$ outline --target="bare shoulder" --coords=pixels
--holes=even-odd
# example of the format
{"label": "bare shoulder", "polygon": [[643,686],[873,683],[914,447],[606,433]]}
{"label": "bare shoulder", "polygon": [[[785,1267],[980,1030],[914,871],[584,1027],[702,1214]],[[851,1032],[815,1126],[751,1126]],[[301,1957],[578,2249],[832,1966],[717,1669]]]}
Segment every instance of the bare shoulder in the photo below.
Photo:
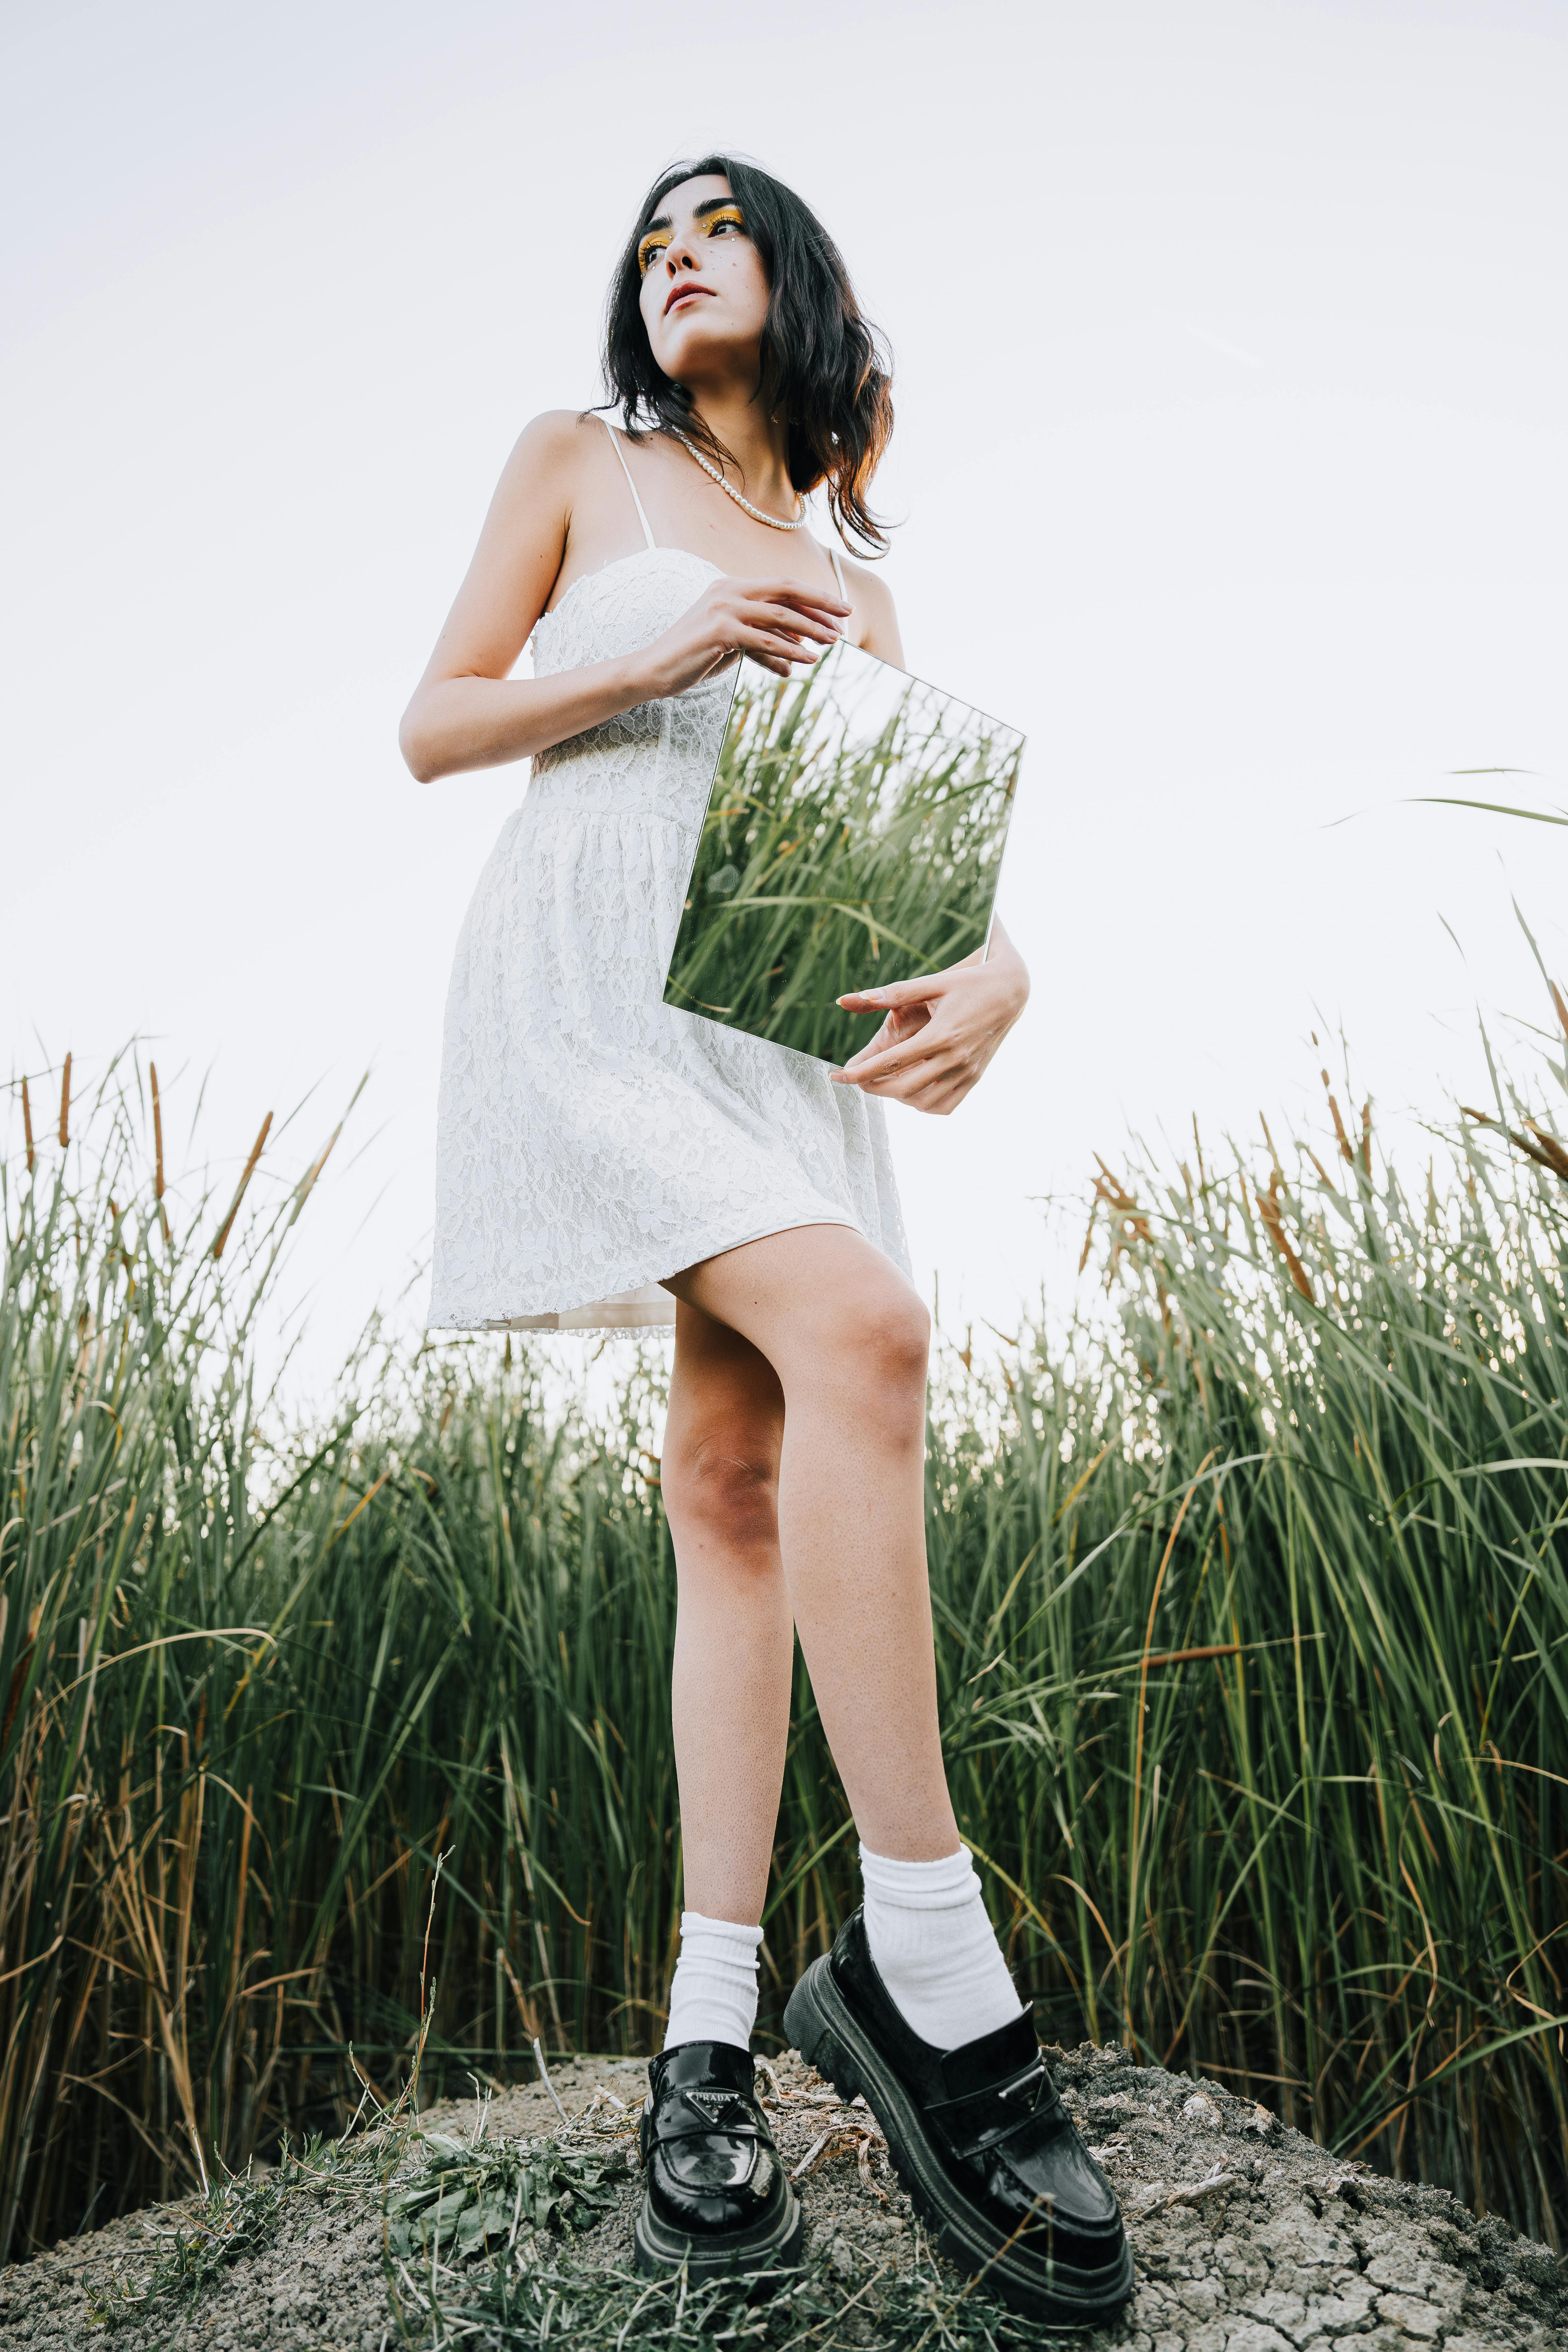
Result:
{"label": "bare shoulder", "polygon": [[845,555],[840,555],[846,577],[850,584],[853,600],[868,616],[873,616],[879,622],[896,624],[896,612],[893,596],[881,570]]}
{"label": "bare shoulder", "polygon": [[561,408],[541,412],[524,426],[517,444],[563,456],[575,452],[588,446],[598,446],[604,440],[605,421],[598,412]]}
{"label": "bare shoulder", "polygon": [[604,438],[604,425],[596,415],[566,409],[554,409],[536,415],[523,428],[513,446],[502,475],[502,490],[514,487],[534,495],[547,484],[560,490],[563,506],[570,507],[572,491],[595,448]]}
{"label": "bare shoulder", "polygon": [[848,593],[860,625],[859,642],[870,653],[901,666],[902,649],[895,603],[889,586],[880,570],[846,556],[842,559]]}

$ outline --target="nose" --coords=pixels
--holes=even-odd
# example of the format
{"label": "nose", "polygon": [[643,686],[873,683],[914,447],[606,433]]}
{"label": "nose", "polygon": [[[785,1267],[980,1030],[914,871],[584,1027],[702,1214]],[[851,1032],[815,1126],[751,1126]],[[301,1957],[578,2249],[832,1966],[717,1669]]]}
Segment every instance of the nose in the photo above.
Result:
{"label": "nose", "polygon": [[668,272],[672,278],[679,270],[694,270],[698,266],[696,256],[690,247],[677,239],[666,250],[666,264]]}

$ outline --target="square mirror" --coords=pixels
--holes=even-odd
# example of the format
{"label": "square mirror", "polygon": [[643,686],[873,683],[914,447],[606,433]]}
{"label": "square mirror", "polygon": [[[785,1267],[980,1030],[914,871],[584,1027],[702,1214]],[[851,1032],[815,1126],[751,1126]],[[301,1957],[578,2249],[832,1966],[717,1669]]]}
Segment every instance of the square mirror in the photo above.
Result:
{"label": "square mirror", "polygon": [[663,995],[665,1003],[839,1066],[876,1034],[882,1015],[845,1013],[836,1001],[842,994],[939,971],[985,946],[1024,743],[1020,732],[847,643],[837,644],[805,677],[780,678],[748,659],[737,666],[732,700]]}

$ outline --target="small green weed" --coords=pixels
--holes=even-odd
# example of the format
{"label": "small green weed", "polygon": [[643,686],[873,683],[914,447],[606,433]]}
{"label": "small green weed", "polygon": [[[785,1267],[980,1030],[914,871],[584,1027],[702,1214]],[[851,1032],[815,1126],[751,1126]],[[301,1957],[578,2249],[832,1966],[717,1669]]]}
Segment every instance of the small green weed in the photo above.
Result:
{"label": "small green weed", "polygon": [[588,2231],[613,2213],[618,2202],[615,2184],[626,2179],[628,2168],[624,2151],[568,2151],[552,2139],[482,2147],[439,2132],[423,2136],[431,2159],[421,2175],[395,2190],[387,2200],[388,2243],[393,2254],[405,2257],[416,2253],[460,2259],[502,2241],[511,2245],[523,2227],[557,2232]]}

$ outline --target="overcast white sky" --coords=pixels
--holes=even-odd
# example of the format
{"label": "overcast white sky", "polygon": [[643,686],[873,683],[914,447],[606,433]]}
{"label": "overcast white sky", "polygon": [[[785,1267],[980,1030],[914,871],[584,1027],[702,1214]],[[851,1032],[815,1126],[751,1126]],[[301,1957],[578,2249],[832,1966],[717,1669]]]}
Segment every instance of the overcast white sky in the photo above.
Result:
{"label": "overcast white sky", "polygon": [[79,1070],[141,1032],[188,1110],[207,1068],[206,1149],[238,1167],[264,1111],[319,1093],[277,1164],[300,1167],[366,1066],[357,1160],[321,1187],[300,1258],[323,1369],[377,1298],[395,1296],[427,1244],[441,1005],[462,909],[525,771],[416,786],[394,738],[514,433],[537,410],[596,397],[596,324],[610,264],[646,182],[671,156],[726,143],[752,152],[818,206],[896,350],[899,433],[879,487],[900,528],[889,568],[911,667],[1029,734],[1002,910],[1036,975],[1028,1018],[958,1118],[891,1114],[914,1248],[950,1322],[976,1312],[1010,1328],[1020,1297],[1066,1279],[1037,1198],[1071,1192],[1127,1138],[1319,1112],[1315,1028],[1343,1024],[1361,1081],[1392,1125],[1485,1086],[1475,1009],[1542,1010],[1510,891],[1562,968],[1563,834],[1405,803],[1464,767],[1516,766],[1497,796],[1568,803],[1568,327],[1563,304],[1568,12],[1560,0],[1143,0],[692,11],[353,0],[232,5],[10,0],[0,17],[0,202],[6,220],[0,1066],[37,1071],[73,1048]]}

